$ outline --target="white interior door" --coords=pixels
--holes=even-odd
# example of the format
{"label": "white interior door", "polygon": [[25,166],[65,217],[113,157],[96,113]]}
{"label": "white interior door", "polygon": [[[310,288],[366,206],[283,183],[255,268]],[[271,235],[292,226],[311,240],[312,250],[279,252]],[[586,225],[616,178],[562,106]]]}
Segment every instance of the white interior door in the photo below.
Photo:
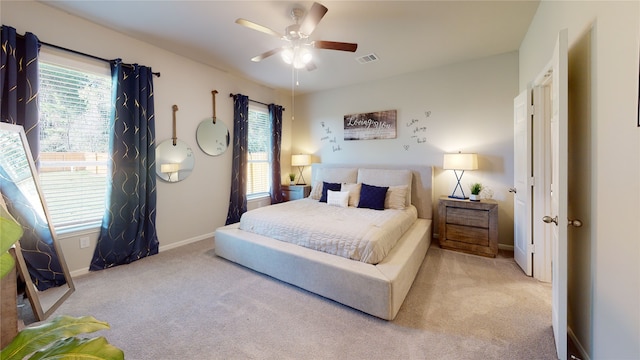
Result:
{"label": "white interior door", "polygon": [[531,108],[531,91],[525,90],[514,99],[514,219],[514,258],[516,262],[528,276],[532,276],[532,249],[533,245],[532,230],[532,190],[531,186],[532,170],[532,140],[531,131],[532,127]]}
{"label": "white interior door", "polygon": [[555,221],[548,224],[553,227],[552,234],[552,323],[558,358],[567,359],[567,261],[568,251],[567,240],[568,214],[568,174],[567,170],[568,160],[568,85],[567,50],[568,42],[566,28],[559,33],[551,64],[552,80],[551,89],[552,109],[550,126],[551,162],[551,214],[547,214]]}

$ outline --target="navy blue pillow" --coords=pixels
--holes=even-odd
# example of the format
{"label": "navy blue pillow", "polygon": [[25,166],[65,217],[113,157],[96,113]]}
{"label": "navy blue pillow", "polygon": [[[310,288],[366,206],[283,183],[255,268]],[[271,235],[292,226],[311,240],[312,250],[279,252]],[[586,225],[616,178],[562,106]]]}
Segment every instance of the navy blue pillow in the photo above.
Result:
{"label": "navy blue pillow", "polygon": [[327,202],[327,191],[329,190],[336,191],[340,191],[341,189],[341,184],[339,183],[331,183],[323,182],[322,193],[321,197],[319,201],[320,202]]}
{"label": "navy blue pillow", "polygon": [[360,198],[358,208],[368,208],[376,210],[384,210],[384,204],[387,191],[389,187],[381,187],[377,186],[369,185],[363,183],[361,187]]}

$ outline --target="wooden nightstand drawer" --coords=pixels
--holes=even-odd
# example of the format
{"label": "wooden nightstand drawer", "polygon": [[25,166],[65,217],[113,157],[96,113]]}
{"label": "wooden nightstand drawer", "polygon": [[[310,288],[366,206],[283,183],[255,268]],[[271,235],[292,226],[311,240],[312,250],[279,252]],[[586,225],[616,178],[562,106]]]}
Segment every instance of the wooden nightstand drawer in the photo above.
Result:
{"label": "wooden nightstand drawer", "polygon": [[497,254],[498,248],[498,216],[498,207],[496,202],[492,200],[483,200],[479,202],[474,202],[467,200],[457,200],[444,197],[440,199],[438,211],[439,219],[439,243],[442,248],[461,251],[478,255],[493,257]]}
{"label": "wooden nightstand drawer", "polygon": [[446,234],[447,240],[457,241],[472,244],[487,246],[489,245],[489,235],[488,228],[484,228],[472,227],[450,224],[447,225]]}
{"label": "wooden nightstand drawer", "polygon": [[489,228],[489,212],[481,210],[469,209],[453,207],[447,207],[447,211],[446,218],[448,224],[456,224],[468,226]]}
{"label": "wooden nightstand drawer", "polygon": [[296,200],[305,198],[309,196],[311,189],[310,185],[281,185],[284,201]]}

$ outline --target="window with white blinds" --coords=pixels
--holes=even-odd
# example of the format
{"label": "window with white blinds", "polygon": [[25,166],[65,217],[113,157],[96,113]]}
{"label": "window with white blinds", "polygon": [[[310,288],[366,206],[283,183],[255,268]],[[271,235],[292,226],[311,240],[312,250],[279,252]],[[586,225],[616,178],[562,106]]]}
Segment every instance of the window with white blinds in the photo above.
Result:
{"label": "window with white blinds", "polygon": [[271,161],[270,157],[271,135],[271,129],[269,121],[269,116],[267,107],[263,105],[251,103],[249,107],[248,146],[247,167],[247,189],[246,194],[248,198],[269,195],[271,180]]}
{"label": "window with white blinds", "polygon": [[111,77],[109,64],[101,62],[93,63],[89,60],[72,58],[42,51],[39,62],[40,82],[39,97],[40,133],[39,174],[42,188],[56,232],[66,232],[100,226],[105,209],[109,143],[109,119],[111,112]]}

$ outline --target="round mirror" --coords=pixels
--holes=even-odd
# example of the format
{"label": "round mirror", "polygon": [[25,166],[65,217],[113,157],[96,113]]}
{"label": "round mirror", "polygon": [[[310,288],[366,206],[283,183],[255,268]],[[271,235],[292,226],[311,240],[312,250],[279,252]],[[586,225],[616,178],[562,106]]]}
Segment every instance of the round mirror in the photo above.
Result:
{"label": "round mirror", "polygon": [[196,133],[197,142],[202,151],[209,155],[216,156],[223,154],[229,145],[230,141],[229,131],[225,124],[218,120],[214,122],[213,118],[209,118],[202,121],[197,128],[197,135]]}
{"label": "round mirror", "polygon": [[191,173],[195,164],[195,159],[192,150],[188,144],[176,138],[174,146],[174,140],[165,140],[156,147],[156,173],[158,177],[167,182],[177,182],[186,179]]}

